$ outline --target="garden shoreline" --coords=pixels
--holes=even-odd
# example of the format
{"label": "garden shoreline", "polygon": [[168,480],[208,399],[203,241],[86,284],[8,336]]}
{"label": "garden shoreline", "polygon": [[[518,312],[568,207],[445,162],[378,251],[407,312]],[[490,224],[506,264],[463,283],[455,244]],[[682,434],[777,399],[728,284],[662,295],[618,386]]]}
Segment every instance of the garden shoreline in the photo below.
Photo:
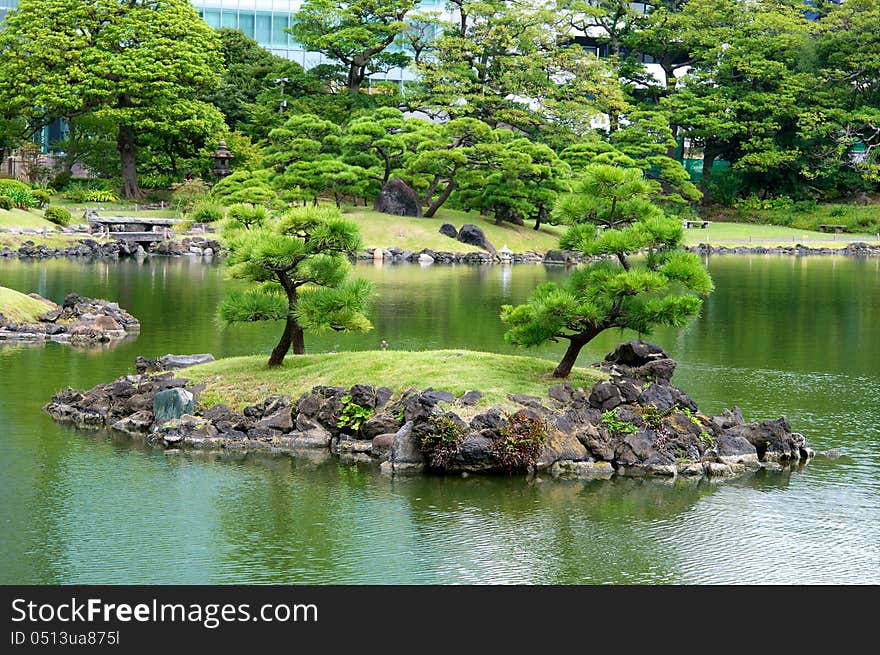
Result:
{"label": "garden shoreline", "polygon": [[[117,259],[127,257],[201,257],[207,264],[224,255],[220,242],[200,237],[188,237],[180,241],[161,242],[154,248],[146,250],[130,242],[120,241],[99,242],[92,239],[78,240],[65,248],[54,248],[28,240],[18,248],[0,247],[0,259],[42,259],[65,258]],[[436,251],[429,249],[410,250],[394,246],[387,248],[372,248],[359,252],[356,259],[360,261],[375,261],[387,263],[454,264],[506,264],[539,263],[561,265],[577,265],[586,259],[582,254],[570,251],[550,250],[543,254],[533,251],[500,254],[483,251],[467,252]],[[733,246],[702,244],[683,247],[687,251],[702,255],[763,255],[810,256],[880,257],[880,243],[852,242],[840,248],[814,247],[802,244],[787,246]]]}

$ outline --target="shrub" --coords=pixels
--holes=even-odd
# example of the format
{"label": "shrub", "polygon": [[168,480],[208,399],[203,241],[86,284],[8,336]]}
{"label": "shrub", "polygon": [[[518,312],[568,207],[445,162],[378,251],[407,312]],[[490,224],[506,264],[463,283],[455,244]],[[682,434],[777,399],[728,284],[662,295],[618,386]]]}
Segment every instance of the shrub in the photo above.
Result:
{"label": "shrub", "polygon": [[62,171],[55,175],[50,185],[54,189],[57,191],[62,191],[70,184],[72,177],[72,173],[69,171]]}
{"label": "shrub", "polygon": [[193,178],[180,183],[172,184],[172,198],[182,212],[187,213],[198,203],[207,199],[210,188],[201,178]]}
{"label": "shrub", "polygon": [[98,189],[94,189],[86,191],[84,201],[86,202],[109,203],[118,202],[119,199],[117,195],[110,191]]}
{"label": "shrub", "polygon": [[48,206],[51,200],[51,194],[48,190],[41,188],[37,189],[30,190],[31,195],[36,199],[38,208],[42,208]]}
{"label": "shrub", "polygon": [[197,222],[207,223],[221,221],[225,215],[225,209],[219,204],[204,201],[197,204],[193,207],[191,218]]}
{"label": "shrub", "polygon": [[0,194],[2,194],[4,190],[9,189],[16,189],[22,191],[30,191],[30,187],[25,183],[15,179],[5,178],[0,178]]}
{"label": "shrub", "polygon": [[502,467],[511,472],[523,470],[535,465],[538,456],[547,437],[548,429],[544,421],[525,410],[521,410],[511,415],[508,415],[505,422],[499,429],[499,437],[493,444],[493,453]]}
{"label": "shrub", "polygon": [[794,203],[791,208],[793,212],[798,213],[811,213],[816,211],[818,207],[817,201],[811,199],[809,200],[802,200]]}
{"label": "shrub", "polygon": [[70,224],[72,218],[70,212],[65,208],[57,206],[48,206],[44,212],[44,218],[49,221],[59,226],[64,227]]}
{"label": "shrub", "polygon": [[443,469],[447,468],[451,460],[460,449],[467,431],[466,427],[460,420],[456,421],[451,415],[436,415],[429,417],[428,421],[430,432],[424,436],[421,442],[421,450],[428,458],[432,468]]}
{"label": "shrub", "polygon": [[38,202],[29,189],[24,189],[24,190],[14,187],[9,187],[5,188],[0,188],[0,195],[3,195],[11,199],[14,207],[21,209],[28,209],[37,206]]}
{"label": "shrub", "polygon": [[7,210],[12,210],[14,206],[12,199],[4,195],[0,195],[0,209]]}
{"label": "shrub", "polygon": [[86,202],[87,189],[79,187],[75,187],[69,188],[63,193],[63,198],[66,200],[77,203],[81,203]]}
{"label": "shrub", "polygon": [[229,227],[250,229],[252,227],[257,227],[262,225],[268,218],[268,212],[266,208],[262,206],[253,206],[246,204],[237,204],[230,207],[227,212],[227,216],[229,223]]}
{"label": "shrub", "polygon": [[177,179],[174,175],[166,174],[138,175],[138,183],[141,189],[162,190],[171,189],[176,182],[177,184]]}

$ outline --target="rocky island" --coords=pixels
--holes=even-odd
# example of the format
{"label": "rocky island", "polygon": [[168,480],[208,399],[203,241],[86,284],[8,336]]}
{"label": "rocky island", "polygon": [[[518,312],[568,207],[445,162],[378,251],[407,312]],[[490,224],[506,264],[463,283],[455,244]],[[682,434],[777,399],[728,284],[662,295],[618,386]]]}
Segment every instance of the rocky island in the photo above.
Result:
{"label": "rocky island", "polygon": [[348,386],[317,386],[296,398],[278,393],[238,410],[221,403],[205,407],[206,387],[163,368],[163,360],[177,369],[186,359],[139,360],[139,372],[84,391],[65,388],[44,409],[57,420],[89,428],[106,427],[136,435],[159,447],[287,453],[294,455],[304,449],[328,449],[342,457],[375,462],[386,473],[423,472],[465,474],[546,472],[554,477],[603,478],[614,476],[685,476],[730,477],[761,468],[775,468],[808,460],[814,454],[803,435],[792,431],[787,419],[747,423],[737,408],[707,417],[683,391],[670,383],[677,363],[658,346],[638,341],[624,342],[595,367],[602,378],[588,389],[567,383],[548,387],[546,396],[509,394],[504,405],[483,406],[483,394],[475,389],[458,395],[435,389],[393,391],[390,387],[359,384]]}
{"label": "rocky island", "polygon": [[29,341],[52,341],[65,342],[74,345],[86,345],[119,340],[140,331],[140,322],[116,303],[73,294],[67,295],[61,306],[35,293],[26,295],[13,290],[0,287],[0,340]]}

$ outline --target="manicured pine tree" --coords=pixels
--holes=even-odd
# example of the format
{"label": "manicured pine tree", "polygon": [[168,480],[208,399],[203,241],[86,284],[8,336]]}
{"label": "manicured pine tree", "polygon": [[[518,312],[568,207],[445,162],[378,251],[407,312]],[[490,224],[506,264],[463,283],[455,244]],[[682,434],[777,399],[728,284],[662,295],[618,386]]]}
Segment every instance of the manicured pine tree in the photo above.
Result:
{"label": "manicured pine tree", "polygon": [[351,268],[348,258],[362,246],[357,224],[344,220],[337,209],[325,207],[305,207],[292,209],[282,216],[251,229],[232,226],[226,231],[228,254],[226,261],[234,277],[246,280],[255,285],[253,289],[230,294],[220,306],[220,317],[227,323],[285,320],[285,330],[267,362],[270,367],[281,365],[291,347],[295,355],[305,353],[304,330],[367,331],[373,328],[363,312],[372,294],[372,286],[367,280],[347,278]]}
{"label": "manicured pine tree", "polygon": [[[683,228],[679,220],[668,217],[647,198],[651,188],[638,169],[627,169],[595,163],[587,167],[574,195],[583,201],[581,215],[573,214],[574,202],[569,202],[570,220],[577,220],[560,240],[561,247],[599,258],[575,269],[563,284],[549,283],[539,286],[524,305],[502,307],[501,318],[512,327],[505,335],[506,341],[528,347],[565,338],[570,344],[553,375],[560,378],[568,376],[582,348],[603,331],[612,328],[630,329],[643,334],[658,326],[682,326],[701,311],[701,296],[713,291],[712,280],[696,255],[682,249]],[[643,257],[633,258],[636,253],[644,253]]]}

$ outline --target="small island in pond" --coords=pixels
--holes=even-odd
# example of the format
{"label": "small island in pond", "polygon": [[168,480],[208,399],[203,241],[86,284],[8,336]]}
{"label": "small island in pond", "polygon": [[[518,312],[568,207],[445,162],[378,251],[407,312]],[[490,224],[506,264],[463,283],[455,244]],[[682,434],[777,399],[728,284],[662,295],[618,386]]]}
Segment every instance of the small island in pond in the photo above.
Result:
{"label": "small island in pond", "polygon": [[139,332],[140,322],[116,303],[73,294],[67,295],[61,306],[35,293],[26,294],[0,286],[0,341],[6,340],[35,342],[54,341],[84,346],[118,340]]}
{"label": "small island in pond", "polygon": [[[536,358],[458,351],[344,353],[296,357],[289,365],[277,368],[255,366],[252,357],[210,361],[208,356],[138,359],[138,372],[83,392],[68,388],[55,395],[45,409],[57,420],[91,428],[107,427],[139,436],[160,447],[294,454],[305,449],[328,449],[343,458],[376,462],[384,473],[548,473],[554,477],[608,478],[614,475],[730,477],[761,468],[776,468],[809,460],[814,454],[802,434],[793,431],[785,418],[747,424],[736,407],[717,416],[705,416],[687,394],[670,383],[676,364],[660,347],[637,340],[621,344],[598,365],[575,369],[567,383],[549,386],[552,363]],[[439,389],[410,384],[435,370]],[[177,377],[176,369],[196,361],[206,362],[187,369],[186,377]]]}

